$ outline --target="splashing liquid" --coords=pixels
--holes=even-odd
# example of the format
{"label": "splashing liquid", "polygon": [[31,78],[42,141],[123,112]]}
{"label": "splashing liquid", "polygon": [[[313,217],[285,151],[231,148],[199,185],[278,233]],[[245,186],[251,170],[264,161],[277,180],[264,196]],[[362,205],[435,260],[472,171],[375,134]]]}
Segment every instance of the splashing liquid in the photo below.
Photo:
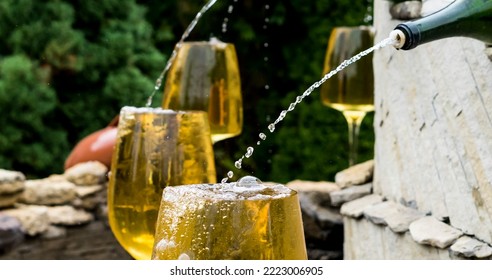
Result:
{"label": "splashing liquid", "polygon": [[[226,33],[228,30],[229,17],[225,17],[222,24],[222,33]],[[233,13],[234,9],[234,4],[237,3],[237,0],[235,0],[234,3],[228,6],[227,12],[230,16]]]}
{"label": "splashing liquid", "polygon": [[[368,49],[359,53],[351,58],[344,61],[335,69],[326,74],[322,79],[316,82],[304,91],[302,95],[297,96],[295,101],[289,105],[288,109],[282,111],[277,119],[272,123],[268,125],[268,130],[272,133],[274,132],[276,127],[286,116],[288,112],[293,111],[298,104],[299,104],[316,89],[321,86],[324,82],[358,60],[376,50],[383,48],[387,46],[396,44],[398,40],[397,37],[390,33],[390,36]],[[241,169],[242,160],[246,157],[251,157],[253,152],[252,147],[248,147],[247,151],[235,164],[236,168]],[[256,143],[259,145],[266,139],[266,135],[263,133],[259,133],[260,140]],[[226,183],[228,179],[233,177],[233,172],[229,170],[228,177],[222,179],[221,183]]]}
{"label": "splashing liquid", "polygon": [[205,12],[211,8],[218,0],[209,0],[202,8],[197,14],[193,20],[190,24],[186,29],[178,42],[175,46],[171,55],[167,62],[165,67],[156,81],[153,91],[147,100],[145,107],[149,107],[152,105],[152,101],[155,94],[160,88],[162,84],[163,79],[165,75],[170,68],[177,54],[177,52],[181,46],[181,44],[185,39],[189,37],[190,34],[197,24]]}

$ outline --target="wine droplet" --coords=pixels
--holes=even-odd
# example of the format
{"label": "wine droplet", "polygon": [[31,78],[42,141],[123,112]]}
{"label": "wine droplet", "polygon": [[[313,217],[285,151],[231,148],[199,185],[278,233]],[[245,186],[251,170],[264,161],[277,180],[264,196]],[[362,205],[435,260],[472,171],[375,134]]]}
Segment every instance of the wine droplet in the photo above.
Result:
{"label": "wine droplet", "polygon": [[245,155],[246,159],[247,158],[251,157],[254,151],[254,148],[252,147],[248,147],[247,149],[247,153]]}

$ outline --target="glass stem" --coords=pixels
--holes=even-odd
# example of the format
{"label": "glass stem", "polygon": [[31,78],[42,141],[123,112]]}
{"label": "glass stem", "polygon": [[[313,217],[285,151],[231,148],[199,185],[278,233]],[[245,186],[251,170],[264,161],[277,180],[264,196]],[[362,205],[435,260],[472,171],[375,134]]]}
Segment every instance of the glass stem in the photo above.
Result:
{"label": "glass stem", "polygon": [[349,135],[348,133],[349,143],[349,166],[353,166],[357,162],[358,146],[358,139],[360,128],[361,123],[367,112],[361,111],[344,111],[343,114],[348,124],[348,129]]}

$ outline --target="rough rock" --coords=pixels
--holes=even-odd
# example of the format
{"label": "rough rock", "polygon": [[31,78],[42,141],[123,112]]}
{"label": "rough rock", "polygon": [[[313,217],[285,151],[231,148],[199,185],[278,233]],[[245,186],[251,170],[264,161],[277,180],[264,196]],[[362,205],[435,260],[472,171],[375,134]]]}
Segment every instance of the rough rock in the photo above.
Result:
{"label": "rough rock", "polygon": [[485,54],[486,54],[490,61],[492,61],[492,46],[488,46],[485,50]]}
{"label": "rough rock", "polygon": [[17,193],[23,190],[24,189],[24,185],[25,177],[21,172],[5,170],[4,169],[0,169],[0,195],[5,194],[12,194]]}
{"label": "rough rock", "polygon": [[5,208],[13,206],[18,201],[22,194],[22,192],[18,192],[18,193],[0,195],[0,208]]}
{"label": "rough rock", "polygon": [[96,185],[100,184],[106,180],[106,175],[109,169],[105,165],[97,161],[86,162],[80,163],[66,170],[64,174],[67,180],[77,185]]}
{"label": "rough rock", "polygon": [[81,208],[87,210],[93,210],[99,205],[106,203],[107,199],[106,187],[101,185],[96,185],[92,186],[77,186],[76,189],[77,194],[77,198],[71,202],[71,205],[77,208]]}
{"label": "rough rock", "polygon": [[425,216],[425,214],[411,208],[398,205],[397,211],[391,214],[386,216],[385,219],[387,226],[394,232],[399,233],[408,231],[410,224],[416,220],[421,218]]}
{"label": "rough rock", "polygon": [[454,243],[459,237],[463,235],[461,231],[450,226],[440,221],[433,217],[425,217],[415,221],[411,223],[409,227],[410,233],[412,237],[417,243],[429,245],[443,249]]}
{"label": "rough rock", "polygon": [[71,205],[77,208],[81,208],[87,210],[94,210],[99,206],[106,203],[107,201],[107,196],[106,192],[99,192],[92,195],[86,196],[82,198],[77,197],[74,201],[72,201]]}
{"label": "rough rock", "polygon": [[48,214],[47,207],[43,206],[20,206],[19,208],[4,210],[3,213],[7,215],[12,216],[18,219],[21,223],[23,232],[31,236],[33,236],[45,232],[48,228],[50,224]]}
{"label": "rough rock", "polygon": [[450,248],[451,252],[459,256],[463,256],[469,258],[486,258],[492,256],[492,249],[489,245],[471,237],[467,236],[461,236]]}
{"label": "rough rock", "polygon": [[385,220],[386,216],[396,213],[398,211],[397,209],[398,205],[395,202],[391,201],[384,201],[384,202],[376,204],[370,206],[365,208],[363,212],[364,217],[375,224],[386,225],[387,225],[386,221]]}
{"label": "rough rock", "polygon": [[20,201],[27,204],[46,205],[56,205],[68,203],[76,198],[76,194],[75,185],[67,181],[53,181],[49,179],[41,179],[37,180],[29,180],[25,182],[25,190],[21,196]]}
{"label": "rough rock", "polygon": [[337,209],[331,209],[330,204],[330,192],[335,191],[340,189],[339,186],[332,182],[317,182],[296,180],[286,184],[286,186],[298,192],[299,200],[302,212],[313,219],[322,229],[330,227],[334,225],[338,225],[342,224],[342,218]]}
{"label": "rough rock", "polygon": [[374,165],[374,160],[370,160],[363,163],[357,164],[339,172],[335,176],[335,183],[341,187],[341,188],[345,188],[351,186],[358,185],[362,185],[371,181],[373,177]]}
{"label": "rough rock", "polygon": [[343,217],[339,214],[338,209],[333,209],[329,207],[321,205],[317,197],[313,195],[299,195],[299,201],[302,212],[306,215],[310,217],[314,220],[319,224],[321,228],[326,228],[334,225],[338,225],[342,224]]}
{"label": "rough rock", "polygon": [[424,216],[424,214],[417,211],[417,210],[409,208],[397,203],[391,201],[387,201],[366,208],[363,212],[364,216],[373,223],[383,225],[387,225],[392,231],[397,232],[404,232],[408,230],[410,224],[414,221]]}
{"label": "rough rock", "polygon": [[442,9],[453,2],[455,1],[453,0],[423,0],[422,3],[422,8],[420,14],[421,18],[429,15]]}
{"label": "rough rock", "polygon": [[77,196],[78,197],[82,198],[93,195],[93,194],[97,193],[102,190],[103,190],[104,187],[101,185],[94,185],[92,186],[76,186],[75,189]]}
{"label": "rough rock", "polygon": [[406,2],[397,3],[391,6],[390,11],[390,13],[393,19],[406,20],[416,19],[416,18],[420,17],[422,8],[422,2],[420,1],[404,1]]}
{"label": "rough rock", "polygon": [[348,202],[370,194],[372,189],[372,183],[364,184],[364,185],[348,187],[337,191],[330,192],[330,196],[331,204],[334,206],[339,206],[346,202]]}
{"label": "rough rock", "polygon": [[0,253],[5,251],[18,244],[24,239],[24,234],[21,229],[22,225],[18,219],[14,217],[0,213]]}
{"label": "rough rock", "polygon": [[341,206],[340,212],[342,215],[347,216],[354,218],[358,218],[362,216],[365,209],[373,205],[381,203],[383,201],[383,197],[380,196],[376,194],[372,194],[346,203]]}
{"label": "rough rock", "polygon": [[71,206],[60,206],[48,207],[47,211],[50,223],[57,225],[63,225],[67,226],[78,225],[84,224],[90,222],[94,219],[93,215],[83,210],[78,210]]}
{"label": "rough rock", "polygon": [[297,180],[289,182],[286,186],[298,192],[300,198],[304,196],[308,196],[310,201],[314,202],[313,203],[325,206],[330,206],[330,193],[335,191],[340,190],[340,187],[336,184],[332,182],[320,181],[320,182]]}
{"label": "rough rock", "polygon": [[41,236],[44,239],[53,239],[58,238],[65,237],[67,233],[67,229],[65,227],[50,225],[45,232],[42,233]]}

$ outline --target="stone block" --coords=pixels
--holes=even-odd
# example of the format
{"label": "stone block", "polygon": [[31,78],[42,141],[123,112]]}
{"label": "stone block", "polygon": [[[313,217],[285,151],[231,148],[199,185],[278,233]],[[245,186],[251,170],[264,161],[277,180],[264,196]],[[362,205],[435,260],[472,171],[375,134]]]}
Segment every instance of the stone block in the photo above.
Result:
{"label": "stone block", "polygon": [[19,200],[22,195],[22,192],[18,192],[18,193],[0,195],[0,208],[6,208],[14,206],[17,201]]}
{"label": "stone block", "polygon": [[391,16],[395,19],[404,20],[409,20],[418,18],[420,16],[422,8],[422,2],[420,1],[407,1],[403,2],[397,3],[391,6],[390,11]]}
{"label": "stone block", "polygon": [[295,180],[286,184],[286,186],[298,192],[299,197],[309,197],[308,200],[318,205],[327,206],[331,205],[330,200],[330,193],[341,189],[337,184],[332,182],[322,181],[311,181]]}
{"label": "stone block", "polygon": [[472,238],[468,236],[462,236],[450,247],[450,251],[456,255],[461,256],[468,258],[479,258],[477,259],[489,258],[492,254],[492,248],[487,244],[476,239]]}
{"label": "stone block", "polygon": [[0,213],[0,253],[6,251],[10,249],[24,240],[24,234],[22,230],[22,226],[20,222],[17,218],[7,215]]}
{"label": "stone block", "polygon": [[97,161],[86,162],[80,163],[66,170],[64,174],[67,180],[77,185],[97,185],[107,181],[107,176],[108,168],[103,164]]}
{"label": "stone block", "polygon": [[429,245],[443,249],[446,248],[455,242],[455,241],[464,234],[459,230],[454,228],[440,221],[433,217],[424,217],[417,220],[410,224],[409,228],[411,236],[416,242],[420,244]]}
{"label": "stone block", "polygon": [[342,215],[347,216],[354,218],[359,218],[362,216],[365,209],[373,205],[381,203],[383,201],[383,197],[380,196],[376,194],[372,194],[346,203],[341,206],[340,212]]}
{"label": "stone block", "polygon": [[76,198],[76,192],[75,185],[67,181],[54,181],[47,179],[40,179],[38,180],[27,180],[25,183],[25,190],[21,196],[20,201],[27,204],[44,205],[54,205],[65,204],[70,202]]}
{"label": "stone block", "polygon": [[3,213],[7,215],[12,216],[18,219],[21,223],[23,232],[31,236],[37,235],[46,231],[50,225],[47,207],[43,206],[20,206],[19,208],[4,210]]}
{"label": "stone block", "polygon": [[335,183],[341,187],[341,188],[345,188],[351,186],[358,185],[362,185],[371,181],[373,177],[374,165],[374,160],[370,160],[365,162],[357,164],[339,172],[335,176]]}
{"label": "stone block", "polygon": [[365,196],[371,194],[372,188],[372,183],[364,184],[364,185],[348,187],[340,190],[334,191],[329,193],[330,197],[331,203],[334,206],[339,206],[346,202],[348,202]]}
{"label": "stone block", "polygon": [[68,226],[79,225],[91,222],[94,218],[92,214],[87,212],[83,210],[78,210],[71,206],[65,206],[55,206],[47,208],[49,220],[51,224]]}
{"label": "stone block", "polygon": [[0,196],[5,194],[7,195],[17,193],[23,190],[24,189],[24,185],[25,177],[23,173],[15,171],[11,171],[2,169],[0,169]]}
{"label": "stone block", "polygon": [[388,226],[392,231],[397,232],[404,232],[408,230],[410,224],[414,221],[425,216],[424,214],[419,212],[414,209],[409,208],[397,203],[390,201],[386,201],[381,203],[368,207],[363,211],[364,216],[373,223]]}

